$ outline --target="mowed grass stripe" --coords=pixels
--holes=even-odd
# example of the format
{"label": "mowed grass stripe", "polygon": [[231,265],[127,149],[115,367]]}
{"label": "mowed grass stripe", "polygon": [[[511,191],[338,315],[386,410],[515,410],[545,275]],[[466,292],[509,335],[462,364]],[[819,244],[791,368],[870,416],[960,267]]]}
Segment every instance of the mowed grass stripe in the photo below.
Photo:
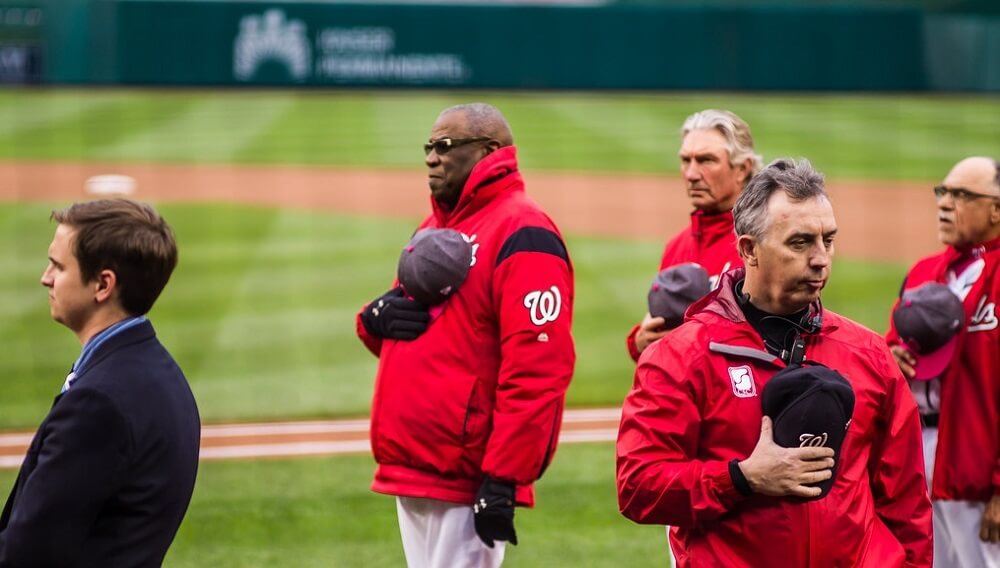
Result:
{"label": "mowed grass stripe", "polygon": [[619,405],[631,386],[634,367],[625,348],[625,336],[632,324],[639,321],[646,310],[646,292],[656,270],[662,246],[654,243],[599,239],[570,236],[566,242],[574,264],[576,292],[573,329],[577,356],[577,363],[569,398],[577,405]]}
{"label": "mowed grass stripe", "polygon": [[433,123],[442,109],[470,101],[454,95],[427,96],[415,99],[402,93],[389,93],[373,98],[372,111],[372,128],[379,141],[375,151],[379,164],[407,168],[420,167],[423,159],[422,144],[429,139]]}
{"label": "mowed grass stripe", "polygon": [[39,284],[40,277],[47,264],[47,251],[55,226],[47,220],[52,207],[49,203],[0,207],[0,313],[4,314],[0,327],[0,357],[5,394],[0,399],[0,428],[15,425],[21,427],[35,426],[44,416],[72,363],[79,353],[80,346],[75,337],[50,319],[46,290]]}
{"label": "mowed grass stripe", "polygon": [[[363,303],[390,285],[395,262],[369,262],[365,259],[395,257],[412,230],[412,225],[397,222],[395,230],[386,230],[386,224],[336,218],[293,211],[278,211],[258,240],[235,252],[232,248],[239,241],[227,240],[218,259],[230,264],[233,258],[243,261],[243,270],[226,285],[227,309],[212,314],[212,335],[196,346],[182,340],[192,328],[191,322],[177,322],[178,339],[185,347],[175,355],[187,371],[195,392],[213,421],[254,417],[315,416],[364,413],[370,401],[375,360],[354,337],[354,315]],[[213,266],[215,259],[199,246],[196,261],[200,267]],[[187,362],[188,355],[201,355],[193,365]],[[191,289],[178,291],[189,299]]]}
{"label": "mowed grass stripe", "polygon": [[334,165],[349,166],[372,166],[380,164],[376,158],[381,140],[373,128],[372,96],[336,95],[324,96],[288,93],[283,94],[273,93],[269,97],[283,97],[293,101],[283,114],[246,144],[234,158],[244,163]]}
{"label": "mowed grass stripe", "polygon": [[[20,106],[31,97],[40,97],[33,104],[46,103],[53,106],[68,105],[75,108],[82,101],[99,101],[87,106],[86,112],[71,113],[62,120],[49,122],[18,130],[0,138],[0,156],[17,159],[60,159],[85,160],[105,158],[101,150],[146,130],[157,128],[161,123],[168,122],[175,116],[184,112],[188,106],[197,103],[197,97],[159,96],[153,93],[120,92],[117,96],[98,95],[94,100],[91,93],[80,91],[75,99],[64,96],[53,97],[46,91],[25,93],[26,98],[13,102],[15,112],[30,112],[30,108]],[[165,161],[165,157],[154,154],[147,159]],[[177,143],[170,140],[162,140],[164,144]],[[186,136],[198,136],[195,131]]]}
{"label": "mowed grass stripe", "polygon": [[257,96],[200,98],[170,119],[134,132],[110,145],[106,145],[94,153],[94,157],[105,160],[160,160],[197,163],[202,162],[229,162],[242,151],[243,147],[267,130],[270,124],[284,114],[295,103],[290,97]]}
{"label": "mowed grass stripe", "polygon": [[325,345],[310,341],[302,345],[298,351],[291,353],[274,348],[252,352],[241,350],[237,352],[222,351],[204,368],[204,374],[191,380],[193,391],[203,411],[203,422],[208,423],[285,420],[291,418],[298,420],[326,418],[332,416],[356,416],[367,413],[370,407],[377,360],[368,353],[358,354],[354,361],[344,362],[325,355]]}
{"label": "mowed grass stripe", "polygon": [[[184,369],[192,383],[197,383],[200,368],[217,355],[210,350],[223,318],[234,310],[240,309],[233,292],[245,273],[252,268],[254,251],[261,241],[267,238],[271,227],[279,213],[269,209],[250,207],[231,207],[223,205],[189,206],[172,204],[163,206],[159,209],[172,225],[177,236],[180,257],[178,267],[152,313],[161,338]],[[226,253],[213,256],[198,256],[204,245],[213,246],[221,243]],[[186,250],[193,253],[189,259]]]}
{"label": "mowed grass stripe", "polygon": [[[941,138],[940,133],[949,131],[950,127],[942,124],[928,124],[912,120],[913,106],[897,100],[890,101],[877,99],[869,101],[850,99],[846,101],[827,98],[786,105],[782,108],[773,108],[765,116],[752,121],[755,137],[765,152],[768,161],[778,156],[809,157],[820,170],[829,173],[836,172],[840,177],[861,178],[870,177],[870,172],[882,169],[882,175],[873,177],[930,179],[941,174],[966,152],[968,139],[963,133],[953,133],[943,138],[953,138],[954,145],[948,149],[928,145],[928,141]],[[808,153],[802,150],[811,146],[816,148]]]}
{"label": "mowed grass stripe", "polygon": [[106,99],[94,97],[64,97],[60,99],[41,97],[34,97],[22,99],[11,99],[9,92],[7,97],[0,98],[0,138],[9,141],[16,140],[19,133],[33,129],[48,127],[53,124],[70,121],[78,121],[96,107],[106,103]]}
{"label": "mowed grass stripe", "polygon": [[[571,162],[583,158],[594,164],[606,164],[607,170],[626,170],[655,171],[675,166],[679,132],[684,116],[675,116],[668,112],[673,105],[650,105],[641,100],[631,101],[617,109],[608,109],[605,101],[591,97],[540,101],[539,112],[551,115],[550,121],[560,119],[562,123],[573,125],[569,130],[559,127],[551,130],[536,128],[528,133],[549,139],[548,144],[535,144],[542,151],[527,153],[525,160],[540,167],[554,159]],[[566,146],[558,142],[562,136],[586,136],[586,143],[579,143],[579,149],[587,153],[582,156],[566,155]],[[609,164],[610,159],[618,159],[617,163]]]}
{"label": "mowed grass stripe", "polygon": [[[37,125],[0,138],[0,158],[68,159],[113,158],[171,161],[305,164],[362,167],[421,167],[420,147],[442,107],[481,99],[499,105],[512,122],[524,167],[532,169],[590,171],[677,172],[676,147],[680,125],[687,114],[709,107],[732,109],[750,122],[759,149],[768,160],[778,156],[807,156],[830,177],[888,179],[939,179],[956,160],[971,154],[996,155],[1000,150],[1000,98],[971,96],[773,95],[641,93],[519,93],[425,91],[415,92],[241,91],[15,91],[0,98],[1,113],[30,116],[39,107],[55,117],[67,112],[65,120]],[[74,112],[85,100],[89,105],[86,112]],[[75,110],[58,110],[64,104]]]}
{"label": "mowed grass stripe", "polygon": [[[405,564],[396,521],[394,497],[372,493],[369,488],[374,465],[369,455],[343,456],[289,460],[202,462],[197,485],[189,511],[163,566],[170,568],[211,566],[219,568],[249,568],[279,566],[302,568],[398,567]],[[626,564],[640,568],[670,566],[663,526],[637,526],[618,514],[614,486],[614,446],[607,443],[561,445],[551,466],[536,486],[537,508],[517,510],[516,520],[520,545],[507,547],[505,565],[530,568],[561,566],[596,568]],[[0,482],[13,479],[11,472],[0,472]]]}

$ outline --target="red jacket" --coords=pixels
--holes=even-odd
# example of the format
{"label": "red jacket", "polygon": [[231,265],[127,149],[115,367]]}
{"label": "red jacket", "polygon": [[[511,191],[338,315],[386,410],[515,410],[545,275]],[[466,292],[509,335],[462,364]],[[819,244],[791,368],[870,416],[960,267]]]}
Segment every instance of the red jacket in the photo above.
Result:
{"label": "red jacket", "polygon": [[572,268],[562,239],[552,220],[526,195],[513,147],[502,147],[475,165],[453,212],[445,210],[432,198],[433,213],[419,227],[446,227],[461,231],[474,246],[473,264],[465,283],[449,298],[423,334],[414,341],[381,340],[367,334],[358,316],[357,335],[379,359],[371,419],[371,445],[378,464],[372,490],[388,494],[471,503],[484,475],[517,483],[517,503],[533,506],[532,482],[539,478],[551,460],[556,447],[566,391],[572,375],[575,359],[571,328],[574,293]]}
{"label": "red jacket", "polygon": [[[941,379],[939,431],[931,493],[932,499],[986,501],[1000,492],[1000,336],[996,308],[1000,295],[1000,238],[977,247],[970,252],[982,266],[974,266],[966,274],[975,274],[981,267],[981,274],[964,288],[964,305],[968,320],[959,335],[958,343],[952,362]],[[949,284],[948,269],[963,254],[952,246],[943,252],[920,260],[910,269],[902,289],[907,290],[929,281]],[[885,338],[890,346],[901,343],[890,319],[890,328]]]}
{"label": "red jacket", "polygon": [[[732,212],[728,211],[716,214],[707,214],[697,209],[691,215],[691,224],[667,243],[664,249],[659,270],[687,262],[697,262],[709,273],[713,289],[717,284],[721,274],[733,268],[742,267],[742,262],[737,251]],[[635,337],[640,325],[636,325],[631,330],[626,339],[627,348],[631,357],[637,361],[640,355],[635,342]]]}
{"label": "red jacket", "polygon": [[[635,522],[671,525],[671,546],[679,568],[764,566],[785,567],[865,567],[930,566],[932,561],[931,509],[923,473],[920,427],[915,402],[880,336],[828,310],[822,311],[822,328],[806,337],[805,357],[840,371],[851,383],[856,395],[855,411],[840,453],[836,481],[827,497],[809,502],[759,495],[744,496],[736,490],[728,471],[728,461],[748,458],[759,440],[762,413],[760,395],[766,382],[785,365],[766,352],[761,338],[745,319],[732,290],[743,269],[724,274],[720,286],[689,309],[687,321],[645,350],[636,369],[634,387],[625,399],[617,446],[617,479],[620,510]],[[741,380],[752,377],[751,389]]]}

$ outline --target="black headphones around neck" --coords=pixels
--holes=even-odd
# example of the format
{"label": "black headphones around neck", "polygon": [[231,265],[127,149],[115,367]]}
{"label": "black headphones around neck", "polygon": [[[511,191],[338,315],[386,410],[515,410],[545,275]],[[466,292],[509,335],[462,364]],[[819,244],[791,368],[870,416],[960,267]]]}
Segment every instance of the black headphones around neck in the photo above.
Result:
{"label": "black headphones around neck", "polygon": [[[779,315],[771,315],[768,317],[774,317],[786,320],[792,325],[802,332],[810,334],[819,332],[822,327],[822,304],[821,300],[817,300],[820,309],[814,311],[808,308],[797,322]],[[734,290],[739,306],[743,309],[750,301],[750,296],[743,292],[743,288],[744,280],[740,280],[736,285]]]}

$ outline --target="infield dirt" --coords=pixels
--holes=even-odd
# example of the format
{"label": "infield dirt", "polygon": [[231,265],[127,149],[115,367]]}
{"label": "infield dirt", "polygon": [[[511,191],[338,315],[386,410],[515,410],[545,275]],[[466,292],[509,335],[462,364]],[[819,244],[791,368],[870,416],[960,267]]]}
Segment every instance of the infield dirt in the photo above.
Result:
{"label": "infield dirt", "polygon": [[[84,192],[85,181],[94,175],[121,174],[134,178],[138,184],[133,198],[154,202],[181,201],[235,202],[373,216],[421,218],[430,210],[425,176],[421,170],[374,170],[281,166],[192,165],[41,162],[0,162],[0,201],[75,200],[93,198]],[[663,241],[687,224],[690,208],[679,176],[524,171],[528,192],[549,212],[564,233]],[[827,184],[838,222],[837,255],[847,258],[908,263],[939,248],[936,238],[934,201],[929,184],[890,182],[829,180]]]}

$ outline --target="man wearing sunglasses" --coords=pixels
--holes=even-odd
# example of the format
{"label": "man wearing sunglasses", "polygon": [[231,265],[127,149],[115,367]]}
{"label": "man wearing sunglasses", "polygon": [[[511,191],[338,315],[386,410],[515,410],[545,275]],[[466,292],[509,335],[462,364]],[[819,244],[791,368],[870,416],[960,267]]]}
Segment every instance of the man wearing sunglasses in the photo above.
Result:
{"label": "man wearing sunglasses", "polygon": [[1000,294],[1000,164],[991,158],[974,157],[961,160],[934,191],[937,205],[937,231],[946,250],[918,261],[910,270],[903,283],[901,294],[929,282],[945,283],[962,302],[965,314],[943,372],[939,376],[923,377],[920,362],[933,353],[919,354],[915,346],[902,341],[892,321],[886,339],[903,374],[909,379],[923,417],[924,452],[934,514],[935,567],[1000,567],[1000,333],[995,306]]}
{"label": "man wearing sunglasses", "polygon": [[[707,109],[689,116],[684,122],[679,157],[688,197],[695,211],[691,215],[691,224],[667,243],[661,259],[660,270],[681,264],[693,262],[702,266],[708,273],[713,287],[719,282],[721,274],[730,269],[743,266],[737,251],[731,210],[737,198],[750,178],[762,167],[762,157],[754,152],[752,136],[748,124],[734,113],[724,110]],[[647,312],[641,322],[632,328],[626,338],[626,345],[631,357],[637,361],[641,353],[648,345],[662,337],[668,331],[664,318],[652,316]]]}
{"label": "man wearing sunglasses", "polygon": [[478,103],[447,108],[439,116],[424,147],[432,212],[417,228],[449,228],[460,232],[473,248],[471,267],[464,282],[433,310],[407,297],[395,281],[390,291],[365,306],[357,316],[357,334],[379,360],[371,420],[371,442],[377,465],[372,490],[397,497],[398,520],[407,562],[410,567],[500,566],[506,542],[518,544],[513,522],[515,506],[534,506],[533,482],[543,474],[555,452],[566,391],[576,362],[571,327],[574,288],[572,264],[556,224],[526,195],[509,124],[496,107]]}

